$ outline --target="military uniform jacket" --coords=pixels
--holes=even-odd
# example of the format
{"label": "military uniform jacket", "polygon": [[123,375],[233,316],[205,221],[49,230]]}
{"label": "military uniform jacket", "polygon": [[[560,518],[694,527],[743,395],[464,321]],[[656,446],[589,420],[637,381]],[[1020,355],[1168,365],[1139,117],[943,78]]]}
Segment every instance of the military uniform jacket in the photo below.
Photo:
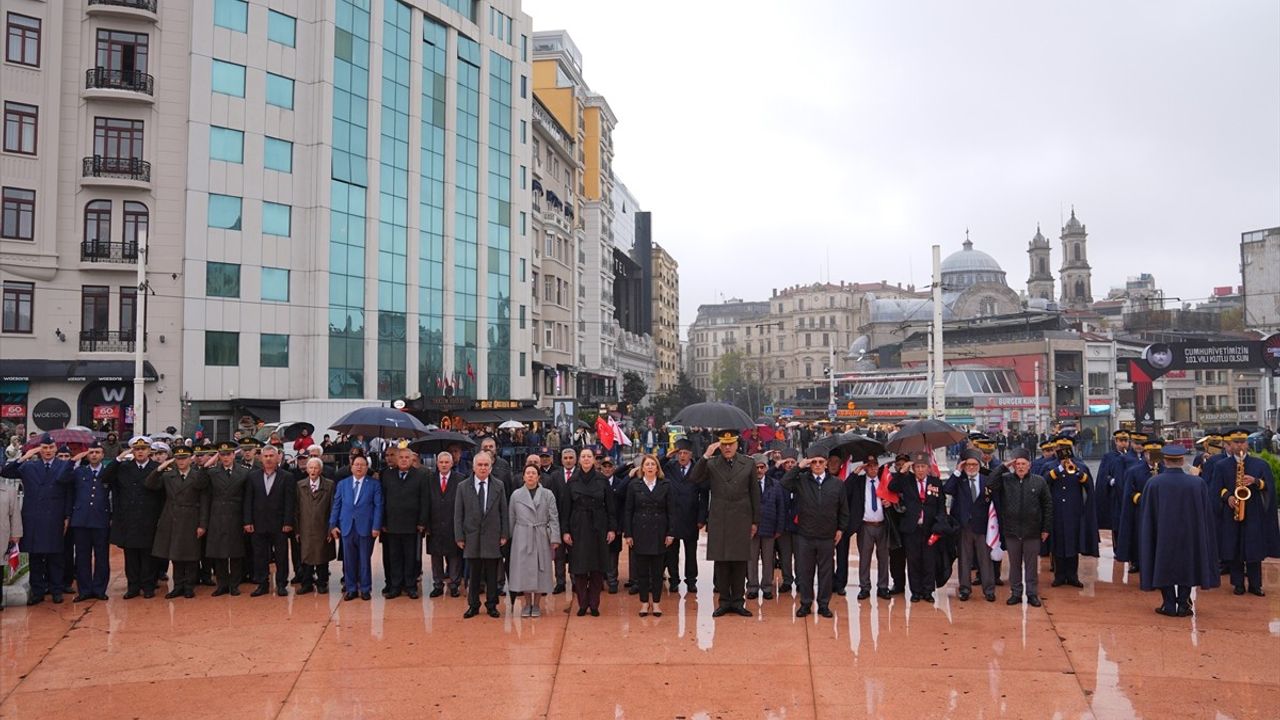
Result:
{"label": "military uniform jacket", "polygon": [[1277,518],[1277,500],[1275,482],[1268,464],[1259,457],[1249,455],[1245,457],[1244,474],[1259,479],[1261,487],[1256,484],[1250,488],[1252,494],[1246,505],[1244,522],[1237,522],[1226,500],[1234,493],[1237,459],[1229,456],[1215,463],[1209,487],[1211,494],[1218,499],[1220,516],[1218,521],[1219,551],[1223,561],[1242,560],[1246,562],[1257,562],[1269,557],[1280,557],[1280,525]]}
{"label": "military uniform jacket", "polygon": [[1139,542],[1141,535],[1141,516],[1139,510],[1140,497],[1148,480],[1163,471],[1162,467],[1152,468],[1144,461],[1131,464],[1125,475],[1121,500],[1121,507],[1118,525],[1113,525],[1119,531],[1119,537],[1114,539],[1114,553],[1117,560],[1131,562],[1138,562],[1140,551]]}
{"label": "military uniform jacket", "polygon": [[3,469],[3,477],[21,479],[23,487],[22,521],[25,531],[21,543],[24,552],[46,554],[63,552],[65,523],[70,514],[72,494],[73,466],[69,461],[53,459],[47,469],[43,460],[36,457],[24,462],[10,461]]}
{"label": "military uniform jacket", "polygon": [[317,491],[312,492],[309,478],[305,476],[297,482],[297,521],[295,532],[300,547],[301,563],[309,565],[321,565],[335,559],[335,548],[330,535],[328,523],[331,513],[336,484],[333,480],[322,476],[319,480]]}
{"label": "military uniform jacket", "polygon": [[108,465],[104,462],[96,471],[88,465],[82,465],[76,468],[74,475],[74,485],[72,507],[70,517],[70,528],[83,528],[106,529],[110,527],[111,511],[110,492],[101,479]]}
{"label": "military uniform jacket", "polygon": [[1095,486],[1088,468],[1083,462],[1072,460],[1076,466],[1076,473],[1068,473],[1061,463],[1047,470],[1045,478],[1049,486],[1053,504],[1053,525],[1047,545],[1041,549],[1043,555],[1051,554],[1061,557],[1070,557],[1078,554],[1095,557],[1099,556],[1099,538]]}
{"label": "military uniform jacket", "polygon": [[380,477],[383,489],[384,505],[383,528],[386,532],[396,534],[417,534],[419,525],[425,527],[428,523],[429,496],[426,481],[426,472],[420,468],[411,468],[404,473],[405,477],[401,480],[401,471],[395,467],[383,471]]}
{"label": "military uniform jacket", "polygon": [[160,465],[152,460],[141,466],[132,460],[111,463],[103,474],[103,481],[112,491],[113,507],[110,542],[122,548],[152,551],[156,528],[163,504],[164,496],[162,491],[149,489],[145,485],[145,479]]}
{"label": "military uniform jacket", "polygon": [[689,474],[690,481],[696,485],[706,483],[709,489],[709,507],[707,519],[708,542],[707,547],[707,559],[713,561],[745,562],[750,559],[751,525],[758,525],[761,518],[760,487],[754,476],[754,462],[746,455],[738,452],[731,461],[720,455],[699,459]]}
{"label": "military uniform jacket", "polygon": [[241,463],[234,463],[229,471],[219,463],[204,471],[210,480],[209,488],[210,510],[207,528],[205,553],[208,558],[223,559],[243,558],[245,554],[243,511],[244,495],[248,471]]}
{"label": "military uniform jacket", "polygon": [[184,477],[174,465],[162,471],[153,471],[144,482],[149,489],[163,489],[165,500],[157,525],[152,552],[154,556],[177,562],[201,560],[201,540],[197,535],[197,528],[207,528],[210,507],[208,492],[209,480],[202,469],[192,465]]}

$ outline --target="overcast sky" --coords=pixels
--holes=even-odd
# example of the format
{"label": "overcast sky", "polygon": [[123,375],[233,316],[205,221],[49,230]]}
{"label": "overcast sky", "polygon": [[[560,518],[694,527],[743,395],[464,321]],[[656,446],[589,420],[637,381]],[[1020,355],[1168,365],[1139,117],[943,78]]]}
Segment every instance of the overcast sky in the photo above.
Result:
{"label": "overcast sky", "polygon": [[1150,271],[1168,296],[1203,299],[1215,285],[1239,285],[1238,246],[1241,231],[1280,225],[1280,4],[1274,0],[1123,2],[1115,0],[1075,2],[720,0],[672,1],[525,0],[536,30],[567,28],[583,54],[585,79],[617,112],[614,170],[653,217],[655,237],[680,263],[682,325],[693,322],[698,306],[725,298],[766,299],[772,288],[824,279],[928,283],[931,244],[958,251],[968,227],[974,244],[1000,261],[1014,290],[1024,290],[1028,272],[1026,247],[1039,222],[1053,243],[1053,267],[1061,263],[1060,228],[1072,205],[1088,230],[1095,300],[1129,276]]}

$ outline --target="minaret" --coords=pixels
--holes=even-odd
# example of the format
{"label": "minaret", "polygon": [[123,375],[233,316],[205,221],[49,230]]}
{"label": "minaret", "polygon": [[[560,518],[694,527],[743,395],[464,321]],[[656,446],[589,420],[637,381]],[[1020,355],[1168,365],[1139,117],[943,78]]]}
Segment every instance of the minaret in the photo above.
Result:
{"label": "minaret", "polygon": [[1030,274],[1027,284],[1027,294],[1029,298],[1038,298],[1053,302],[1054,298],[1054,278],[1050,269],[1051,244],[1043,235],[1038,223],[1036,233],[1029,243],[1028,250],[1030,266]]}
{"label": "minaret", "polygon": [[1085,226],[1077,219],[1073,206],[1070,218],[1062,230],[1061,238],[1063,253],[1063,260],[1060,271],[1062,290],[1060,303],[1065,309],[1087,310],[1093,301],[1091,291],[1091,268],[1087,260],[1087,234]]}

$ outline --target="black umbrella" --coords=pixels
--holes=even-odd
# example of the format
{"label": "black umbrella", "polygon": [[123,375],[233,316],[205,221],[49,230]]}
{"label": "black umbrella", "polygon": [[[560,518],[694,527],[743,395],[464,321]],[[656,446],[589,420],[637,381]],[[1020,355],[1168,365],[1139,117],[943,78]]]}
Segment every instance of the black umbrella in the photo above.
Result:
{"label": "black umbrella", "polygon": [[450,444],[458,443],[465,447],[476,447],[476,442],[470,436],[460,433],[444,430],[435,429],[427,431],[427,434],[411,442],[409,448],[420,454],[436,453],[445,451]]}
{"label": "black umbrella", "polygon": [[751,427],[755,424],[750,417],[738,407],[727,403],[709,402],[703,402],[687,406],[680,411],[672,422],[677,425],[715,429],[730,429],[739,430]]}
{"label": "black umbrella", "polygon": [[286,426],[280,436],[286,441],[295,441],[300,437],[304,429],[314,436],[314,424],[303,421],[293,421],[295,422],[281,423]]}
{"label": "black umbrella", "polygon": [[389,438],[420,438],[428,432],[425,426],[415,417],[408,413],[387,407],[378,406],[357,409],[345,415],[329,427],[334,430],[349,435],[379,436]]}
{"label": "black umbrella", "polygon": [[855,432],[847,432],[815,442],[811,447],[824,449],[828,455],[834,450],[838,450],[846,457],[860,461],[871,455],[878,457],[887,453],[884,445],[878,441]]}
{"label": "black umbrella", "polygon": [[932,419],[927,419],[909,423],[891,435],[886,448],[893,453],[907,453],[943,447],[959,442],[968,438],[966,433],[943,421]]}

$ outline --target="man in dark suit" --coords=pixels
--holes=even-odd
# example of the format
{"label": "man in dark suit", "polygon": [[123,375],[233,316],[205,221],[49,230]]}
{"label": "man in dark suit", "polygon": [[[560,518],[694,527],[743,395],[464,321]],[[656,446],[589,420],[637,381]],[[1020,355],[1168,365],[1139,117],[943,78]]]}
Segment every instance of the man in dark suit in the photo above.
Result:
{"label": "man in dark suit", "polygon": [[708,513],[708,491],[706,487],[696,485],[689,480],[693,467],[692,453],[693,445],[689,439],[681,438],[675,442],[676,458],[664,468],[664,476],[671,482],[670,501],[673,505],[672,515],[675,519],[671,532],[675,540],[667,549],[666,568],[670,592],[677,593],[680,580],[680,550],[683,543],[684,561],[684,580],[688,594],[695,594],[697,589],[698,569],[696,554],[699,533],[705,527]]}
{"label": "man in dark suit", "polygon": [[877,574],[876,595],[884,600],[890,598],[890,552],[886,508],[878,493],[882,482],[888,483],[888,473],[882,474],[876,454],[868,454],[859,470],[850,475],[845,484],[846,496],[849,506],[849,533],[856,534],[859,559],[859,600],[869,599],[871,592],[871,568],[873,556],[876,564]]}
{"label": "man in dark suit", "polygon": [[481,451],[473,459],[473,476],[463,484],[455,500],[454,513],[454,538],[469,566],[468,589],[468,607],[463,618],[471,618],[479,614],[479,587],[483,583],[486,590],[486,605],[488,616],[495,618],[501,617],[497,607],[500,594],[497,582],[498,564],[503,546],[507,544],[510,532],[507,510],[507,497],[504,487],[491,476],[493,458],[489,453]]}
{"label": "man in dark suit", "polygon": [[912,602],[926,601],[933,602],[936,577],[934,544],[937,540],[935,528],[937,521],[945,515],[945,500],[940,479],[930,474],[931,458],[927,452],[918,452],[912,456],[912,474],[897,476],[890,488],[900,496],[902,515],[899,527],[906,556]]}
{"label": "man in dark suit", "polygon": [[428,513],[429,501],[425,470],[413,467],[414,451],[406,446],[396,449],[394,456],[394,466],[383,471],[381,478],[385,508],[381,538],[386,576],[385,598],[394,599],[404,593],[411,599],[418,599],[417,581],[419,549],[419,537],[425,532],[429,521]]}
{"label": "man in dark suit", "polygon": [[[611,457],[605,456],[599,461],[599,470],[609,484],[609,490],[613,494],[616,508],[615,521],[618,527],[621,527],[627,494],[627,488],[630,481],[629,474],[630,466],[615,470],[614,462]],[[622,538],[620,533],[613,543],[609,543],[609,568],[605,577],[609,594],[617,594],[619,587],[619,562],[622,546]],[[628,580],[625,586],[630,587],[632,581]],[[635,563],[629,562],[629,567],[633,567]]]}
{"label": "man in dark suit", "polygon": [[351,465],[352,474],[338,483],[329,520],[331,537],[342,542],[344,601],[350,601],[358,597],[365,601],[371,600],[371,561],[374,540],[379,536],[383,521],[384,505],[381,483],[368,475],[369,464],[367,459],[361,455],[352,458]]}
{"label": "man in dark suit", "polygon": [[116,462],[108,464],[101,477],[112,494],[112,516],[110,542],[123,549],[127,588],[124,599],[133,599],[141,593],[144,598],[153,598],[158,581],[159,563],[152,556],[153,542],[163,503],[163,493],[146,488],[145,480],[158,465],[150,456],[151,440],[144,435],[130,439],[130,452],[119,457]]}
{"label": "man in dark suit", "polygon": [[825,450],[819,446],[806,453],[807,457],[781,478],[781,485],[794,494],[799,529],[796,535],[796,572],[800,601],[795,617],[805,617],[810,613],[815,597],[814,588],[816,571],[818,614],[825,618],[834,617],[829,607],[834,573],[834,553],[848,524],[848,506],[845,488],[839,479],[827,472],[828,459]]}
{"label": "man in dark suit", "polygon": [[269,567],[273,551],[276,567],[276,593],[280,596],[288,596],[289,558],[288,536],[292,532],[296,510],[296,479],[280,466],[281,455],[278,449],[268,444],[260,452],[262,466],[248,473],[244,504],[244,530],[252,536],[254,567],[254,580],[258,586],[251,595],[256,597],[267,594],[270,590]]}
{"label": "man in dark suit", "polygon": [[439,452],[436,457],[435,471],[426,479],[428,524],[427,529],[427,551],[431,557],[433,587],[430,597],[441,597],[447,581],[450,597],[458,597],[461,578],[462,559],[460,549],[455,545],[453,522],[455,501],[459,486],[465,481],[465,477],[453,470],[454,456],[448,452]]}
{"label": "man in dark suit", "polygon": [[492,436],[487,436],[480,441],[480,451],[489,453],[494,460],[491,475],[502,482],[508,497],[513,493],[517,485],[513,480],[513,472],[510,463],[498,455],[496,439]]}
{"label": "man in dark suit", "polygon": [[[543,484],[554,493],[558,505],[561,496],[568,482],[576,468],[577,452],[571,447],[566,447],[561,450],[561,466],[551,468],[544,476]],[[566,586],[567,546],[561,543],[555,551],[554,564],[555,585],[552,594],[560,594],[565,592]]]}
{"label": "man in dark suit", "polygon": [[971,594],[967,570],[976,560],[985,600],[992,603],[995,599],[995,576],[990,547],[985,543],[992,499],[992,490],[986,475],[981,474],[981,453],[975,450],[968,450],[963,454],[960,466],[944,485],[944,492],[952,497],[950,514],[959,526],[959,556],[960,580],[957,597],[962,601],[967,601]]}

